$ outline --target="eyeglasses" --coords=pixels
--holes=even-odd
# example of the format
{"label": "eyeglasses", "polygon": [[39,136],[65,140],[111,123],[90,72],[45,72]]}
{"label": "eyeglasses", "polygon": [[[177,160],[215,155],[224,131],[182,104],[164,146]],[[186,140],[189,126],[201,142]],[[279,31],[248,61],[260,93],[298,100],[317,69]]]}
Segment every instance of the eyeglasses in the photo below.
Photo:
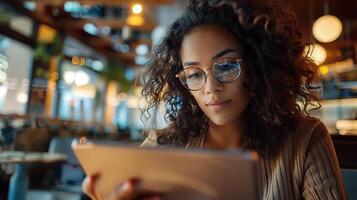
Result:
{"label": "eyeglasses", "polygon": [[[212,66],[208,69],[212,72],[213,77],[218,81],[222,83],[229,83],[235,81],[239,77],[241,70],[241,59],[233,57],[224,57],[214,62]],[[204,87],[207,80],[208,74],[203,70],[197,67],[187,67],[177,74],[175,75],[179,79],[183,86],[192,91],[197,91]]]}

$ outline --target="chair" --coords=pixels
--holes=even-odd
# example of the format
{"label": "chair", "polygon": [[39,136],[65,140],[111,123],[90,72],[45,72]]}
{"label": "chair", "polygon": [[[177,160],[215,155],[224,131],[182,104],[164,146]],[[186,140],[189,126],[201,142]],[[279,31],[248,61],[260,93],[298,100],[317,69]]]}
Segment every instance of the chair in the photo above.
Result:
{"label": "chair", "polygon": [[357,199],[357,169],[342,169],[342,175],[344,182],[347,193],[349,197],[349,199]]}
{"label": "chair", "polygon": [[81,184],[84,177],[84,173],[81,168],[78,161],[75,156],[71,148],[71,143],[74,138],[68,137],[56,137],[51,139],[48,152],[59,153],[66,154],[67,158],[66,162],[61,164],[59,175],[59,180],[57,180],[55,185],[45,190],[30,190],[27,195],[27,200],[33,200],[37,199],[46,200],[78,200],[82,197]]}

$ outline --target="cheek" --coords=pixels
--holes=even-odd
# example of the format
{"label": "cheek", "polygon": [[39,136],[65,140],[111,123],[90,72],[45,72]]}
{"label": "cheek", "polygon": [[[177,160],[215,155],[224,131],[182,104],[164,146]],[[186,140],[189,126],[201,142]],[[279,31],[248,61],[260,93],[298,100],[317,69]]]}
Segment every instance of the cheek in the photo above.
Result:
{"label": "cheek", "polygon": [[202,110],[204,110],[204,94],[199,91],[192,91],[190,92],[194,99],[196,101],[198,105],[201,109]]}
{"label": "cheek", "polygon": [[190,92],[193,97],[194,98],[196,102],[200,104],[200,103],[203,99],[202,94],[199,93],[199,91],[192,91]]}

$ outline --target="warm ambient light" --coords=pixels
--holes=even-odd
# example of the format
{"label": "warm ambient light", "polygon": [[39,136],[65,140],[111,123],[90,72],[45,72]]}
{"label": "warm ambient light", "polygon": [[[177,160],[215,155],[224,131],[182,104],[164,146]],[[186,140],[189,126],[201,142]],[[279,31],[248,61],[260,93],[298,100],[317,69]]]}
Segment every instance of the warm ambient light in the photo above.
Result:
{"label": "warm ambient light", "polygon": [[335,16],[331,15],[325,15],[319,18],[314,22],[312,31],[314,36],[318,41],[326,43],[331,42],[335,40],[341,35],[342,31],[342,24],[340,20]]}
{"label": "warm ambient light", "polygon": [[327,75],[329,73],[329,69],[328,66],[324,65],[323,65],[319,67],[319,70],[322,75]]}
{"label": "warm ambient light", "polygon": [[46,43],[51,43],[54,39],[57,33],[57,31],[53,28],[49,26],[42,24],[41,24],[38,31],[37,39],[39,42]]}
{"label": "warm ambient light", "polygon": [[131,26],[139,26],[143,25],[145,21],[144,20],[143,16],[142,15],[138,15],[132,14],[134,15],[129,15],[127,19],[127,24]]}
{"label": "warm ambient light", "polygon": [[23,92],[19,92],[16,97],[17,102],[22,103],[23,104],[27,102],[28,98],[28,96],[26,92],[22,91]]}
{"label": "warm ambient light", "polygon": [[83,66],[87,63],[86,62],[85,58],[76,56],[73,56],[71,62],[72,60],[72,64],[75,65],[79,65]]}
{"label": "warm ambient light", "polygon": [[132,7],[132,12],[135,14],[140,14],[142,11],[142,5],[140,4],[134,4]]}
{"label": "warm ambient light", "polygon": [[73,65],[77,65],[80,64],[80,58],[76,56],[73,56],[72,59],[72,63]]}
{"label": "warm ambient light", "polygon": [[77,71],[76,76],[74,82],[76,86],[82,86],[86,85],[90,82],[90,78],[88,74],[83,71]]}
{"label": "warm ambient light", "polygon": [[311,58],[315,63],[316,65],[320,65],[325,61],[327,56],[327,52],[326,52],[325,48],[318,44],[312,44],[314,45],[310,46],[310,49],[309,53],[308,51],[309,46],[305,48],[305,52],[309,54],[306,55]]}
{"label": "warm ambient light", "polygon": [[70,71],[66,71],[65,73],[64,71],[64,75],[63,78],[65,82],[65,83],[69,85],[73,83],[75,79],[75,72]]}
{"label": "warm ambient light", "polygon": [[85,72],[81,70],[76,72],[70,71],[68,71],[64,72],[64,80],[66,84],[71,85],[73,84],[77,86],[83,86],[89,84],[90,80],[90,79],[89,75]]}

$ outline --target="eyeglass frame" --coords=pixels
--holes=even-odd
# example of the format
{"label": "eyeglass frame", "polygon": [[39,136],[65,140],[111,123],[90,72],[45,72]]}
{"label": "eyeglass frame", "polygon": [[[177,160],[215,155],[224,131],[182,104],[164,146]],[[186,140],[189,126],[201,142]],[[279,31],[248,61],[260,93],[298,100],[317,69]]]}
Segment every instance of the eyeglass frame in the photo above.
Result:
{"label": "eyeglass frame", "polygon": [[[206,84],[209,73],[208,70],[211,72],[214,65],[217,64],[218,61],[225,59],[233,59],[239,64],[240,68],[239,72],[233,80],[225,82],[225,81],[218,80],[214,74],[214,72],[212,75],[215,79],[216,80],[221,83],[230,83],[235,81],[236,80],[237,80],[241,73],[242,63],[242,58],[238,57],[223,57],[214,61],[207,70],[204,70],[200,68],[195,66],[184,68],[178,73],[174,76],[179,79],[181,84],[187,89],[191,91],[197,91],[203,88],[205,85]],[[188,68],[196,68],[204,72],[205,80],[203,86],[198,89],[194,89],[196,90],[191,89],[186,86],[188,84],[184,84],[181,80],[180,75],[181,74]]]}

